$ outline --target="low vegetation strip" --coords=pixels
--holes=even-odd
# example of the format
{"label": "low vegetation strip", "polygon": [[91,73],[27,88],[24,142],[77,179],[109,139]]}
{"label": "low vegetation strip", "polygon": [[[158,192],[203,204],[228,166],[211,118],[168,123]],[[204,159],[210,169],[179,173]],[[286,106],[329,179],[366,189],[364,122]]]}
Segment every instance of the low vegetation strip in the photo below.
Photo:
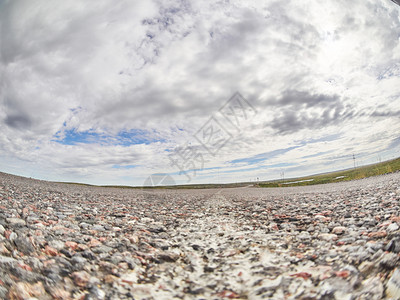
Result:
{"label": "low vegetation strip", "polygon": [[262,182],[257,185],[260,187],[277,187],[300,186],[320,184],[331,183],[343,181],[355,180],[359,179],[391,173],[398,172],[400,169],[400,158],[380,163],[359,167],[357,168],[328,173],[321,174],[298,178],[293,178],[285,180],[266,182]]}

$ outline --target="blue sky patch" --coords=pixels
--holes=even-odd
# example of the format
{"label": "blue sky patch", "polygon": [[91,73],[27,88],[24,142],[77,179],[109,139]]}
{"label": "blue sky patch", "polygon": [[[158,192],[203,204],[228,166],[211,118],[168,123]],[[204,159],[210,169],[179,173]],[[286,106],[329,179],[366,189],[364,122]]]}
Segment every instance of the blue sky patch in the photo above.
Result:
{"label": "blue sky patch", "polygon": [[122,165],[116,164],[112,166],[112,168],[119,169],[132,169],[137,167],[137,165]]}
{"label": "blue sky patch", "polygon": [[94,143],[102,139],[102,136],[98,133],[91,131],[83,131],[79,132],[74,129],[70,130],[66,130],[64,131],[64,135],[62,139],[58,139],[61,137],[61,132],[58,132],[54,137],[59,138],[54,141],[66,145],[74,145],[83,143],[87,144]]}
{"label": "blue sky patch", "polygon": [[271,159],[272,158],[290,151],[294,149],[301,147],[299,146],[294,146],[288,148],[280,149],[260,154],[245,158],[238,159],[230,161],[230,163],[234,164],[243,163],[250,165],[254,164]]}
{"label": "blue sky patch", "polygon": [[69,129],[62,132],[60,131],[55,134],[53,141],[65,145],[90,144],[101,144],[117,146],[118,145],[126,147],[133,145],[144,144],[149,144],[157,142],[165,142],[165,139],[160,138],[158,133],[154,131],[151,132],[146,130],[134,129],[127,131],[121,131],[114,136],[109,134],[103,133],[99,133],[92,130],[83,131],[79,131],[75,129]]}
{"label": "blue sky patch", "polygon": [[323,138],[312,139],[301,141],[302,146],[303,145],[310,144],[314,143],[325,142],[333,141],[339,139],[341,135],[340,133],[335,133],[337,134],[334,134],[322,137]]}

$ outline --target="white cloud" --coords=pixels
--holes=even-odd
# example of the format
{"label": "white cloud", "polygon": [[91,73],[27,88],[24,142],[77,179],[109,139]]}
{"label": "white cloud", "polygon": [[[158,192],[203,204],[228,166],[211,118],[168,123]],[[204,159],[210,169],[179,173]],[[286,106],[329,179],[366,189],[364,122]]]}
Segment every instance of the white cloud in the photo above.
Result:
{"label": "white cloud", "polygon": [[[400,125],[398,104],[400,93],[399,41],[400,33],[399,7],[389,1],[310,1],[306,4],[301,1],[238,1],[226,2],[204,1],[192,3],[185,1],[98,1],[94,4],[59,1],[36,1],[17,0],[0,2],[0,166],[3,170],[20,174],[37,173],[41,178],[106,183],[141,184],[149,174],[157,172],[178,172],[169,163],[167,150],[194,140],[192,136],[236,91],[241,92],[259,111],[243,128],[242,132],[215,156],[207,156],[206,168],[196,180],[205,181],[215,178],[215,168],[219,167],[224,180],[247,178],[257,173],[250,170],[230,175],[224,171],[240,170],[228,162],[295,146],[299,147],[277,157],[254,164],[264,177],[277,177],[277,169],[269,166],[291,162],[300,165],[296,172],[310,172],[318,161],[320,171],[335,157],[342,157],[347,150],[362,154],[368,159],[378,151],[392,156],[386,149],[398,135]],[[106,142],[66,145],[59,142],[70,130],[80,133],[91,132],[108,137]],[[141,129],[152,142],[128,147],[113,143],[121,132],[128,132],[133,129]],[[308,143],[337,133],[337,140]],[[135,165],[133,169],[113,168],[114,165]],[[315,157],[319,152],[330,152]]]}

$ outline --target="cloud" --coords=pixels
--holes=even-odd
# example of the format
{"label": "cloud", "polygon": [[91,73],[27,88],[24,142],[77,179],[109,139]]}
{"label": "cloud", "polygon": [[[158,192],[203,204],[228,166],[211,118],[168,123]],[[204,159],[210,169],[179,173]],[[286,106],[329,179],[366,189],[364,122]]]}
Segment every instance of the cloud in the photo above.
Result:
{"label": "cloud", "polygon": [[340,122],[345,122],[347,119],[352,117],[354,113],[349,105],[345,105],[341,98],[337,95],[309,94],[311,93],[300,91],[289,90],[283,92],[282,97],[276,100],[271,102],[274,106],[279,106],[279,111],[269,124],[275,131],[278,135],[288,134],[305,129],[312,130],[318,129],[334,125]]}
{"label": "cloud", "polygon": [[[67,179],[100,183],[140,184],[151,173],[180,173],[170,163],[168,156],[175,148],[189,143],[199,151],[204,151],[193,136],[212,116],[219,117],[234,138],[215,155],[205,152],[206,167],[195,180],[214,180],[216,170],[227,180],[236,180],[239,173],[246,179],[256,173],[265,177],[273,177],[279,167],[295,163],[298,172],[316,168],[310,161],[317,160],[322,167],[330,156],[340,157],[344,148],[365,154],[366,162],[377,151],[387,151],[388,157],[399,145],[391,143],[400,128],[397,104],[400,94],[400,45],[399,6],[389,1],[356,0],[350,3],[312,0],[306,6],[300,1],[221,1],[120,1],[100,0],[93,4],[85,3],[16,0],[0,2],[0,166],[2,170],[22,174],[35,172],[44,178]],[[239,131],[226,124],[218,111],[237,90],[257,109],[257,115],[248,120]],[[251,164],[252,168],[245,170],[244,164]]]}

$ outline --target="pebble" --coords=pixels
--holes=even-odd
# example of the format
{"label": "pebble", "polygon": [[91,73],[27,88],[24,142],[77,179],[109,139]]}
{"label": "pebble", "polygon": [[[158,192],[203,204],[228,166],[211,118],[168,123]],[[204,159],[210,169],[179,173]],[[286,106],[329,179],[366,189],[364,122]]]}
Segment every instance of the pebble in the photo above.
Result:
{"label": "pebble", "polygon": [[398,227],[397,223],[393,223],[391,224],[387,227],[387,231],[389,232],[393,232],[398,230],[399,229],[399,225]]}
{"label": "pebble", "polygon": [[35,250],[35,249],[31,242],[28,238],[24,237],[19,237],[15,239],[14,242],[18,250],[26,255],[28,255],[34,252]]}
{"label": "pebble", "polygon": [[77,272],[73,272],[71,275],[71,276],[73,279],[75,284],[80,287],[85,287],[87,286],[90,279],[90,275],[85,271],[81,271]]}
{"label": "pebble", "polygon": [[394,239],[390,240],[388,244],[386,245],[385,250],[388,251],[396,253],[399,253],[400,251],[400,238],[392,238]]}
{"label": "pebble", "polygon": [[96,224],[97,225],[93,225],[91,229],[93,230],[100,231],[104,231],[105,230],[104,226]]}
{"label": "pebble", "polygon": [[393,273],[387,283],[386,291],[386,295],[388,298],[399,299],[400,299],[400,273],[399,269],[395,269]]}
{"label": "pebble", "polygon": [[11,232],[9,235],[8,239],[12,242],[16,242],[15,241],[18,237],[18,236],[15,232]]}
{"label": "pebble", "polygon": [[346,233],[347,228],[343,226],[337,226],[333,228],[332,231],[333,234],[340,235],[344,233],[345,231]]}
{"label": "pebble", "polygon": [[338,239],[338,236],[335,234],[323,233],[319,235],[319,238],[325,241],[334,241]]}
{"label": "pebble", "polygon": [[168,189],[142,190],[79,186],[28,179],[0,173],[0,299],[241,299],[366,299],[399,298],[400,240],[399,229],[400,173],[353,181],[318,186],[277,189],[252,188],[177,190]]}
{"label": "pebble", "polygon": [[55,248],[54,249],[59,251],[60,250],[64,248],[65,244],[64,242],[57,240],[51,240],[53,241],[49,241],[48,244],[51,248]]}
{"label": "pebble", "polygon": [[383,253],[381,258],[380,259],[380,266],[384,267],[382,268],[390,269],[390,270],[394,268],[399,260],[399,256],[397,254],[393,253]]}
{"label": "pebble", "polygon": [[378,300],[382,299],[384,289],[383,285],[379,276],[375,276],[377,277],[371,277],[367,279],[362,282],[362,287],[363,287],[360,293],[359,293],[361,297],[364,296],[363,298],[366,299],[374,300]]}
{"label": "pebble", "polygon": [[7,218],[6,220],[9,226],[14,227],[21,227],[26,225],[26,224],[25,220],[18,218]]}

